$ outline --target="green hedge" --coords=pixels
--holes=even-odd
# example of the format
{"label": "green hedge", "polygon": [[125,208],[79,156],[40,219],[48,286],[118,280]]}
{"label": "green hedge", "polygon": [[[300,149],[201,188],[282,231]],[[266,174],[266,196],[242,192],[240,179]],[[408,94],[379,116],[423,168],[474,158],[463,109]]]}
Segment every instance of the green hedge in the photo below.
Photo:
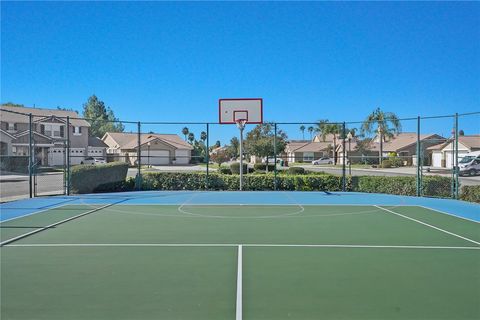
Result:
{"label": "green hedge", "polygon": [[[240,164],[239,162],[235,162],[230,165],[230,167],[232,174],[239,174],[240,172]],[[243,166],[243,173],[247,173],[248,168],[247,164],[244,163]]]}
{"label": "green hedge", "polygon": [[[416,178],[411,176],[360,176],[356,177],[347,177],[346,186],[346,191],[414,196],[416,192]],[[150,172],[142,174],[142,190],[206,190],[207,180],[207,173],[191,172]],[[342,191],[342,177],[329,174],[283,174],[277,176],[277,190],[296,191]],[[426,196],[451,198],[451,182],[449,177],[427,176],[423,178],[422,195]],[[239,187],[239,175],[231,175],[211,172],[208,176],[208,190],[229,190],[236,191]],[[244,175],[244,190],[274,190],[275,177],[273,173],[254,174]],[[98,184],[92,189],[96,192],[129,191],[134,189],[134,179],[125,180],[126,169],[122,181]],[[461,195],[461,199],[474,202],[480,202],[480,186],[463,186]],[[82,172],[72,173],[72,182],[88,168],[91,172],[95,168],[100,169],[101,166],[79,166],[74,169]],[[93,181],[106,181],[105,178],[98,179],[99,173],[95,172],[92,177]],[[92,176],[90,171],[87,176]],[[82,180],[84,184],[88,180]]]}
{"label": "green hedge", "polygon": [[302,167],[289,167],[288,169],[288,173],[293,174],[305,174],[306,172],[304,168]]}
{"label": "green hedge", "polygon": [[[193,173],[149,172],[142,175],[143,179],[142,188],[145,190],[206,190],[206,173]],[[283,175],[277,177],[277,190],[291,190],[304,191],[319,190],[340,191],[342,186],[342,180],[340,176],[326,175]],[[274,190],[274,183],[275,179],[273,174],[249,174],[244,176],[244,190]],[[227,175],[212,173],[209,176],[208,185],[210,190],[238,190],[239,184],[239,175]]]}
{"label": "green hedge", "polygon": [[474,202],[480,203],[480,185],[475,185],[477,186],[463,186],[461,190],[460,199],[465,201]]}
{"label": "green hedge", "polygon": [[[353,191],[372,193],[379,193],[415,196],[416,194],[416,176],[360,176],[358,177],[353,177]],[[423,176],[422,195],[433,197],[451,197],[451,181],[449,177],[433,176]]]}
{"label": "green hedge", "polygon": [[218,173],[219,172],[223,174],[227,174],[231,175],[232,173],[231,169],[226,167],[221,167],[218,169]]}
{"label": "green hedge", "polygon": [[27,156],[0,156],[0,168],[2,171],[6,171],[18,173],[28,173],[29,163],[29,157]]}
{"label": "green hedge", "polygon": [[93,192],[98,188],[106,190],[106,186],[100,187],[100,186],[112,183],[125,181],[128,169],[128,164],[121,162],[115,162],[101,165],[81,165],[73,166],[71,170],[71,193],[89,193]]}
{"label": "green hedge", "polygon": [[[267,165],[263,163],[255,163],[254,166],[254,170],[257,171],[267,171]],[[268,166],[268,170],[269,172],[273,172],[275,169],[275,165],[273,164],[269,164]]]}

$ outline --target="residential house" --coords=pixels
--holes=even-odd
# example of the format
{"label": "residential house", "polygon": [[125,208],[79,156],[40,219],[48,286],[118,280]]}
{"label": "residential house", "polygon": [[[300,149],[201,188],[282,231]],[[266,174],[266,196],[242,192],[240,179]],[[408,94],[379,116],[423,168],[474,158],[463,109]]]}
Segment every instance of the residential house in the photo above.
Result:
{"label": "residential house", "polygon": [[140,134],[140,141],[137,133],[122,133],[108,132],[102,137],[102,141],[108,146],[107,151],[107,161],[119,160],[127,162],[133,165],[137,163],[138,146],[140,145],[141,161],[143,164],[156,165],[182,164],[190,164],[193,147],[188,143],[183,140],[176,134],[158,134],[154,133]]}
{"label": "residential house", "polygon": [[[419,139],[423,156],[423,165],[430,165],[431,161],[431,153],[428,148],[441,142],[445,141],[445,138],[437,134],[422,134],[418,137],[416,132],[406,132],[404,133],[400,133],[383,143],[383,156],[386,157],[392,153],[403,159],[406,165],[416,165],[417,155],[417,139]],[[377,142],[379,142],[377,138]]]}
{"label": "residential house", "polygon": [[333,147],[331,142],[314,142],[303,140],[292,140],[287,143],[284,154],[280,157],[285,160],[292,163],[297,162],[310,162],[316,159],[320,158],[324,156],[331,156]]}
{"label": "residential house", "polygon": [[[430,147],[428,149],[431,153],[431,164],[433,167],[444,168],[453,168],[455,164],[454,149],[454,139],[450,138],[444,142]],[[480,151],[480,135],[463,135],[458,137],[458,150],[459,162],[467,153],[475,151]]]}
{"label": "residential house", "polygon": [[[2,133],[2,154],[21,155],[25,156],[29,154],[29,144],[30,140],[29,125],[29,118],[28,114],[32,114],[32,142],[34,150],[35,163],[45,166],[57,166],[64,165],[66,161],[65,153],[66,149],[67,133],[70,139],[70,164],[80,164],[88,154],[89,146],[89,129],[90,125],[85,119],[79,119],[78,113],[71,111],[52,109],[34,108],[10,106],[0,106],[0,129],[5,133]],[[67,132],[67,117],[69,117],[69,127]],[[5,134],[6,132],[10,137]]]}
{"label": "residential house", "polygon": [[[378,163],[379,149],[379,143],[377,142],[365,140],[362,141],[357,138],[354,138],[350,140],[350,143],[346,138],[345,145],[346,152],[345,156],[348,164],[349,160],[352,164],[357,163],[362,163],[369,164]],[[336,153],[339,161],[338,164],[343,164],[343,140],[340,140],[337,148]]]}
{"label": "residential house", "polygon": [[[403,159],[405,165],[411,165],[416,163],[417,145],[417,133],[413,132],[406,132],[404,133],[400,133],[391,138],[389,138],[383,142],[383,157],[385,158],[392,154]],[[380,147],[379,137],[375,136],[369,144],[360,148],[360,141],[352,139],[349,146],[348,140],[345,141],[346,153],[346,159],[350,159],[353,163],[360,163],[364,162],[373,163],[378,163],[378,159]],[[419,138],[421,145],[421,149],[424,159],[423,164],[428,166],[431,162],[431,156],[432,152],[428,149],[430,146],[435,145],[446,140],[446,139],[439,135],[435,134],[421,134]],[[339,140],[339,144],[337,147],[337,153],[339,158],[339,162],[342,163],[343,159],[343,140]]]}

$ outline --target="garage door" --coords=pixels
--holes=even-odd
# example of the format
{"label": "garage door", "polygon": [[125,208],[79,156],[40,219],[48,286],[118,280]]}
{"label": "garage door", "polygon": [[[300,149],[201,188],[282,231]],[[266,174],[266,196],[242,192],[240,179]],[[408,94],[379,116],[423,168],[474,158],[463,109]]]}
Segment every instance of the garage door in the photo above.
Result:
{"label": "garage door", "polygon": [[151,150],[150,152],[146,151],[142,151],[141,155],[142,157],[142,161],[141,159],[142,164],[159,165],[166,165],[170,163],[170,154],[168,150]]}
{"label": "garage door", "polygon": [[442,157],[442,153],[433,153],[432,156],[432,166],[435,167],[440,167],[442,166],[441,161]]}
{"label": "garage door", "polygon": [[191,156],[190,158],[191,151],[189,150],[175,150],[176,164],[189,164]]}

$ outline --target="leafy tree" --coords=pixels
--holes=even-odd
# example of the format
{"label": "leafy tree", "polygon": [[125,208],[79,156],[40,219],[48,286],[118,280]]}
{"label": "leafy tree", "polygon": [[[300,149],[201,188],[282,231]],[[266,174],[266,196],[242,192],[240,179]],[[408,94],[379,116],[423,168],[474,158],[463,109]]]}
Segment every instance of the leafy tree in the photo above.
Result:
{"label": "leafy tree", "polygon": [[317,124],[315,125],[317,126],[316,131],[319,132],[320,136],[325,143],[325,138],[329,135],[333,135],[333,151],[334,165],[338,164],[337,163],[336,149],[337,147],[337,137],[342,133],[343,129],[341,125],[335,123],[331,123],[330,124],[328,120],[319,120]]}
{"label": "leafy tree", "polygon": [[314,139],[313,138],[313,136],[312,136],[315,129],[313,126],[309,126],[308,129],[307,129],[310,134],[310,140]]}
{"label": "leafy tree", "polygon": [[184,135],[185,142],[187,139],[187,135],[189,134],[189,130],[188,127],[184,127],[182,130],[182,134]]}
{"label": "leafy tree", "polygon": [[387,138],[390,138],[402,131],[401,130],[401,125],[400,121],[398,117],[395,113],[382,111],[380,108],[377,108],[366,118],[362,124],[361,129],[362,134],[371,134],[375,132],[378,137],[380,145],[379,152],[379,164],[382,165],[383,151],[383,144]]}
{"label": "leafy tree", "polygon": [[302,133],[302,139],[305,140],[305,139],[304,135],[306,127],[303,125],[301,125],[300,128],[299,128]]}
{"label": "leafy tree", "polygon": [[[268,167],[268,157],[273,156],[275,152],[274,147],[274,127],[273,123],[266,123],[261,124],[257,125],[254,129],[247,133],[245,141],[245,149],[249,154],[257,156],[262,158],[266,157]],[[281,130],[277,130],[276,143],[276,149],[277,155],[284,152],[286,145],[287,137],[286,133]]]}
{"label": "leafy tree", "polygon": [[207,137],[207,133],[204,131],[202,131],[200,135],[200,139],[204,142],[206,141]]}
{"label": "leafy tree", "polygon": [[89,122],[91,126],[89,130],[90,136],[101,137],[107,132],[124,132],[124,126],[118,120],[114,115],[113,111],[108,107],[105,106],[104,102],[100,100],[93,94],[83,106],[83,117]]}
{"label": "leafy tree", "polygon": [[221,146],[221,144],[219,140],[217,140],[214,146],[217,148]]}
{"label": "leafy tree", "polygon": [[1,106],[14,107],[26,107],[22,104],[18,104],[11,102],[8,102],[1,104]]}
{"label": "leafy tree", "polygon": [[190,132],[188,135],[188,140],[190,144],[194,144],[192,143],[196,140],[195,139],[194,133]]}
{"label": "leafy tree", "polygon": [[226,149],[220,149],[210,155],[210,159],[214,162],[217,163],[219,168],[220,168],[221,164],[228,161],[229,159],[230,158]]}
{"label": "leafy tree", "polygon": [[230,158],[237,157],[239,153],[239,149],[240,143],[238,138],[236,137],[232,137],[231,141],[230,139],[230,144],[227,149],[226,151]]}

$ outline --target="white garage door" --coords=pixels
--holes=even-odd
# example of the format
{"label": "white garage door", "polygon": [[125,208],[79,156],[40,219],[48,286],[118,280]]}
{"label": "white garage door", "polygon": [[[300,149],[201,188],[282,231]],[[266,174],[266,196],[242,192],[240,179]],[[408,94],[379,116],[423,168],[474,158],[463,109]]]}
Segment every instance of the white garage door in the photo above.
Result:
{"label": "white garage door", "polygon": [[65,156],[64,149],[62,148],[49,148],[48,151],[48,165],[53,166],[63,166],[65,162]]}
{"label": "white garage door", "polygon": [[170,154],[168,150],[150,150],[150,152],[146,151],[142,151],[141,154],[142,157],[141,162],[146,165],[148,164],[153,165],[166,165],[170,163]]}
{"label": "white garage door", "polygon": [[190,157],[191,151],[189,150],[175,150],[176,164],[189,164],[190,162]]}
{"label": "white garage door", "polygon": [[441,162],[442,157],[442,153],[433,153],[432,156],[432,166],[435,167],[440,167],[442,166]]}

